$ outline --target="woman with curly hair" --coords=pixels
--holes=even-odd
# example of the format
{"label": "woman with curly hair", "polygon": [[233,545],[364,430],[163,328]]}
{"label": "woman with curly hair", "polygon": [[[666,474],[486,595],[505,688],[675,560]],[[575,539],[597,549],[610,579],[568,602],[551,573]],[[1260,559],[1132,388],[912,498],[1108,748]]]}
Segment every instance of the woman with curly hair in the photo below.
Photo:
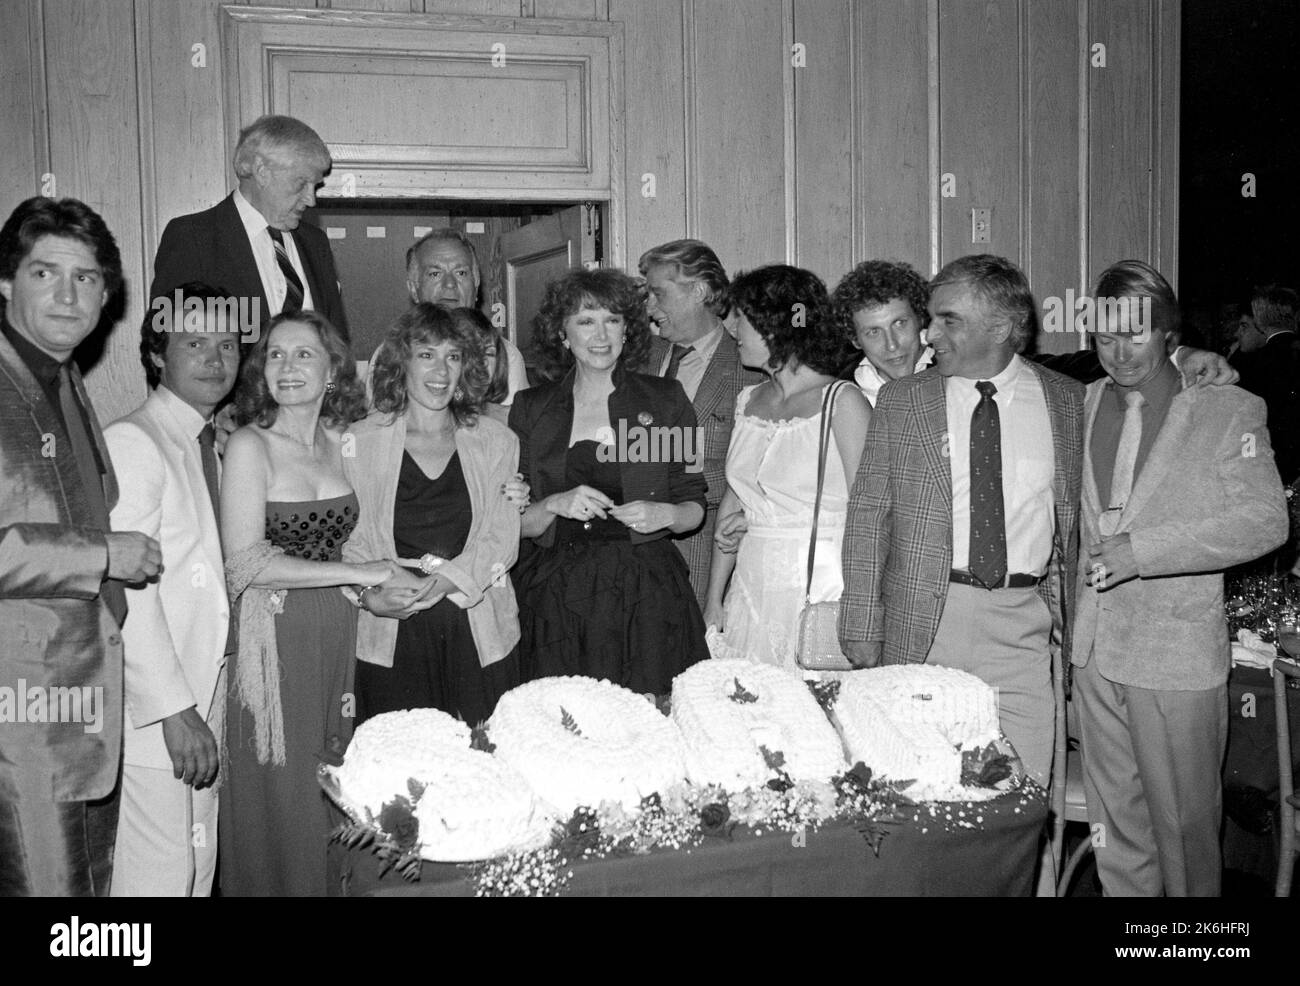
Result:
{"label": "woman with curly hair", "polygon": [[508,422],[520,439],[520,464],[535,501],[523,514],[523,535],[533,543],[517,570],[524,678],[576,674],[607,679],[641,693],[665,695],[675,674],[707,656],[702,619],[685,562],[668,535],[695,530],[703,520],[706,486],[701,470],[695,414],[679,382],[639,373],[649,347],[649,329],[643,300],[636,281],[616,270],[574,271],[549,284],[532,338],[553,382],[517,393]]}
{"label": "woman with curly hair", "polygon": [[326,318],[310,310],[272,318],[244,364],[237,401],[244,426],[230,436],[224,453],[220,519],[230,598],[239,600],[238,651],[228,663],[227,749],[220,815],[222,893],[228,896],[324,895],[326,888],[326,835],[337,821],[314,778],[322,754],[341,755],[352,733],[351,709],[344,700],[352,691],[357,615],[337,587],[417,581],[391,561],[341,561],[341,549],[357,521],[358,504],[343,468],[343,430],[365,412],[364,395],[344,338]]}
{"label": "woman with curly hair", "polygon": [[[810,598],[813,603],[838,600],[842,590],[841,551],[849,490],[858,469],[871,411],[860,389],[836,381],[836,373],[846,358],[847,343],[832,310],[824,283],[809,271],[775,264],[742,274],[733,281],[731,299],[738,312],[738,339],[742,363],[767,374],[768,380],[740,391],[726,469],[728,488],[718,512],[720,520],[705,612],[714,656],[739,657],[795,669],[799,619],[807,584],[807,563],[817,486],[824,397],[830,400],[831,429],[819,515]],[[738,526],[748,526],[737,553],[725,549]]]}
{"label": "woman with curly hair", "polygon": [[509,428],[481,413],[491,381],[475,326],[428,302],[415,305],[395,321],[375,357],[371,379],[374,411],[350,430],[354,454],[344,459],[344,470],[359,498],[362,518],[344,548],[344,560],[390,557],[419,562],[427,578],[420,592],[386,585],[358,587],[357,722],[377,714],[409,708],[438,708],[475,725],[490,716],[499,697],[518,683],[518,610],[507,572],[515,562],[519,546],[520,510],[503,495],[502,487],[515,476],[519,442]]}

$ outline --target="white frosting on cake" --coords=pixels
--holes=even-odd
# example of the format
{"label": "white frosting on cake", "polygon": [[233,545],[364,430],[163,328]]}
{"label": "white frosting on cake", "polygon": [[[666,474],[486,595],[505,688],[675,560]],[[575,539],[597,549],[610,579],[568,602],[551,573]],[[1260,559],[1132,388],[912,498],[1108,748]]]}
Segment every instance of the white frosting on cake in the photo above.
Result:
{"label": "white frosting on cake", "polygon": [[[604,680],[569,676],[541,678],[522,685],[503,695],[486,727],[497,757],[512,765],[526,778],[538,795],[566,817],[579,806],[598,807],[602,801],[614,801],[634,809],[642,798],[684,781],[685,771],[681,741],[675,725],[642,696]],[[572,728],[565,725],[566,714]]]}
{"label": "white frosting on cake", "polygon": [[919,788],[943,792],[960,786],[962,749],[982,747],[998,739],[1000,733],[995,691],[976,676],[957,669],[927,665],[898,665],[855,672],[845,677],[834,707],[835,719],[851,761],[861,761],[879,777],[895,780],[915,779]]}
{"label": "white frosting on cake", "polygon": [[[422,857],[432,860],[461,861],[484,859],[545,841],[554,822],[522,776],[487,753],[470,749],[470,728],[438,709],[417,709],[378,715],[359,726],[335,776],[345,808],[362,820],[377,820],[384,805],[402,796],[414,803]],[[424,788],[417,798],[411,791],[411,780]]]}
{"label": "white frosting on cake", "polygon": [[[688,776],[696,784],[716,784],[730,790],[761,786],[776,775],[762,749],[785,758],[781,768],[794,780],[826,781],[845,769],[841,741],[801,677],[779,667],[742,660],[711,659],[696,664],[673,679],[672,714],[682,735],[686,750]],[[737,684],[755,701],[736,701]]]}

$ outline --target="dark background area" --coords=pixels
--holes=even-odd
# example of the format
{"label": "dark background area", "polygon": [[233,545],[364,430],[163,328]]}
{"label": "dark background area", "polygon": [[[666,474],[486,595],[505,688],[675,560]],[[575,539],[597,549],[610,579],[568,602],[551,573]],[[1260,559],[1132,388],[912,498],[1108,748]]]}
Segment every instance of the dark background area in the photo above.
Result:
{"label": "dark background area", "polygon": [[[1272,282],[1300,289],[1300,50],[1300,3],[1295,0],[1184,0],[1182,7],[1181,94],[1181,183],[1179,289],[1187,326],[1208,335],[1217,323],[1219,306],[1229,302],[1248,302],[1252,286]],[[1244,172],[1256,176],[1255,198],[1242,197]]]}

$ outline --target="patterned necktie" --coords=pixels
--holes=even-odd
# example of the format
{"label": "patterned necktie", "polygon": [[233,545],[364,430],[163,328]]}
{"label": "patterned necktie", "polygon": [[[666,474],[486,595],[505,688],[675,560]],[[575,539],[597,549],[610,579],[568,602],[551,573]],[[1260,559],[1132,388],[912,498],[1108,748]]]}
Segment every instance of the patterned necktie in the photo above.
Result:
{"label": "patterned necktie", "polygon": [[217,458],[215,451],[215,427],[209,422],[204,425],[198,436],[198,440],[201,448],[201,457],[204,476],[218,530],[220,530],[220,512],[219,489]]}
{"label": "patterned necktie", "polygon": [[981,397],[972,415],[970,434],[970,521],[969,566],[971,572],[987,589],[1001,585],[1007,573],[1007,554],[1002,479],[1001,443],[999,410],[993,398],[998,389],[990,381],[980,381],[975,385]]}
{"label": "patterned necktie", "polygon": [[1119,518],[1131,495],[1142,434],[1142,423],[1141,408],[1147,403],[1141,393],[1135,390],[1125,393],[1126,408],[1117,450],[1109,497],[1109,508],[1099,519],[1099,531],[1104,536],[1113,535],[1118,526]]}
{"label": "patterned necktie", "polygon": [[667,379],[676,379],[682,359],[688,354],[694,351],[692,346],[682,346],[677,344],[673,344],[668,364],[663,376]]}
{"label": "patterned necktie", "polygon": [[277,263],[286,281],[286,294],[281,313],[293,313],[301,310],[304,297],[303,284],[290,259],[285,245],[282,231],[273,227],[267,227],[274,245]]}
{"label": "patterned necktie", "polygon": [[[102,477],[91,437],[76,394],[69,363],[61,365],[59,376],[59,402],[74,461],[85,492],[90,515],[82,521],[88,526],[107,532],[111,530]],[[123,585],[116,580],[104,579],[101,590],[104,600],[120,627],[128,609]]]}

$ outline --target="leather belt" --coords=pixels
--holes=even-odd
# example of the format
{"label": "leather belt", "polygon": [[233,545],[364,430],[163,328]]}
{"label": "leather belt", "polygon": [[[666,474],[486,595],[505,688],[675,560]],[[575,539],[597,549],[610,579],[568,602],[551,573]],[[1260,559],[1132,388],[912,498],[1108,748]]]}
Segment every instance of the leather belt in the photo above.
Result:
{"label": "leather belt", "polygon": [[968,572],[954,569],[950,572],[950,582],[966,585],[977,588],[993,589],[1012,588],[1024,588],[1036,586],[1042,581],[1042,577],[1021,573],[1011,573],[1006,576],[1003,582],[995,586],[989,587],[985,585]]}

